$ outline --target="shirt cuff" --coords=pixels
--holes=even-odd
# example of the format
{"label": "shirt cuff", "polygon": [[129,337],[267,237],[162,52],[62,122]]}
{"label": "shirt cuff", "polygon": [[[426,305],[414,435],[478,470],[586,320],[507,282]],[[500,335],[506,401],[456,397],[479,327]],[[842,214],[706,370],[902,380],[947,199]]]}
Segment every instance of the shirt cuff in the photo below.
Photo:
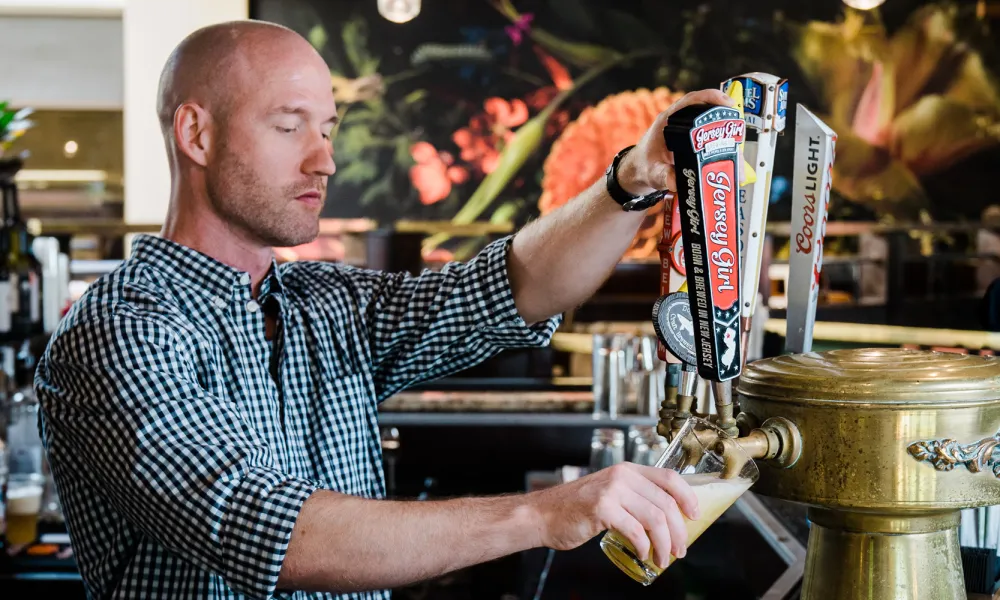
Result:
{"label": "shirt cuff", "polygon": [[480,255],[485,265],[484,287],[485,301],[488,308],[488,321],[478,327],[490,343],[499,348],[519,348],[548,346],[554,333],[562,321],[563,315],[557,315],[543,321],[528,325],[518,312],[514,300],[508,276],[508,257],[513,235],[489,244]]}
{"label": "shirt cuff", "polygon": [[294,525],[304,502],[319,487],[306,480],[290,478],[276,471],[266,470],[253,470],[245,477],[233,494],[222,527],[223,556],[226,562],[224,577],[232,589],[246,596],[256,598],[273,598]]}

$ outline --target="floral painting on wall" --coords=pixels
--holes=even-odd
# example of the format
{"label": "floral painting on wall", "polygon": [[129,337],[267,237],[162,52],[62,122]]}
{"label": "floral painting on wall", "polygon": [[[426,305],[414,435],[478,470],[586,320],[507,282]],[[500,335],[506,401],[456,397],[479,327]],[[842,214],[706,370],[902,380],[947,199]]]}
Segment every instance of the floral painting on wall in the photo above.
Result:
{"label": "floral painting on wall", "polygon": [[[616,152],[637,140],[657,115],[688,91],[711,87],[736,74],[762,70],[790,79],[790,102],[805,104],[835,128],[839,137],[834,179],[833,218],[898,221],[976,219],[990,204],[999,203],[991,174],[1000,155],[1000,97],[995,76],[1000,59],[989,18],[977,13],[976,5],[892,0],[874,11],[857,11],[838,1],[771,0],[758,3],[632,0],[422,0],[415,18],[399,24],[380,15],[378,4],[411,3],[415,0],[254,0],[252,17],[285,25],[305,35],[327,60],[342,121],[334,142],[338,172],[331,179],[325,217],[367,217],[384,223],[400,219],[428,221],[523,223],[558,208],[600,177]],[[793,136],[785,134],[779,141],[771,198],[771,219],[788,218]],[[428,258],[466,258],[484,242],[438,235],[427,238],[423,251]],[[654,208],[628,252],[631,260],[653,259],[661,220]]]}

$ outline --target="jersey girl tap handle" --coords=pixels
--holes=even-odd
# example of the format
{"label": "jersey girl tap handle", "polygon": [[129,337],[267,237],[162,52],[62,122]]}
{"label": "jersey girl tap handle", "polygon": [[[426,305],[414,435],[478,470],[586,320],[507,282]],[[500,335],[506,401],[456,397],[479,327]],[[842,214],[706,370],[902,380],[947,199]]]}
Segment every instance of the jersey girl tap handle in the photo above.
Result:
{"label": "jersey girl tap handle", "polygon": [[673,152],[678,184],[677,198],[684,249],[690,309],[693,324],[698,373],[705,380],[728,381],[740,375],[742,363],[740,324],[740,271],[737,202],[739,163],[738,145],[745,139],[746,125],[738,110],[727,107],[700,104],[686,107],[671,115],[664,131],[666,146]]}

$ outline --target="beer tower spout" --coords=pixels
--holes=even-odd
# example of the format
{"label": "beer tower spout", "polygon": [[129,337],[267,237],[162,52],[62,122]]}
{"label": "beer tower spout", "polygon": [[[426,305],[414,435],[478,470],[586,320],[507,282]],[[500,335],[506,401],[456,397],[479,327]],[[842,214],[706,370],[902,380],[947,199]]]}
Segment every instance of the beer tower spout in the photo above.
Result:
{"label": "beer tower spout", "polygon": [[729,435],[735,438],[740,434],[734,414],[734,408],[732,398],[732,385],[728,382],[717,382],[713,381],[712,386],[716,407],[716,424]]}

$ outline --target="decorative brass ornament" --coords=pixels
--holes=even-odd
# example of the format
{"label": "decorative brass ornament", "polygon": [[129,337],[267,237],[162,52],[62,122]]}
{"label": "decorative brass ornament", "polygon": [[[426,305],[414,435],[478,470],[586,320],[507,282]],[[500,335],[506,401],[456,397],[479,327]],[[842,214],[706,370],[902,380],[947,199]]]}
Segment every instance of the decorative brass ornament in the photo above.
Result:
{"label": "decorative brass ornament", "polygon": [[1000,431],[994,436],[982,439],[976,442],[964,445],[952,439],[942,439],[921,441],[910,444],[907,449],[910,454],[919,461],[925,461],[931,463],[938,471],[950,471],[958,466],[963,465],[971,472],[976,473],[986,470],[992,471],[994,477],[1000,477],[1000,462],[994,456],[994,451],[1000,443]]}

